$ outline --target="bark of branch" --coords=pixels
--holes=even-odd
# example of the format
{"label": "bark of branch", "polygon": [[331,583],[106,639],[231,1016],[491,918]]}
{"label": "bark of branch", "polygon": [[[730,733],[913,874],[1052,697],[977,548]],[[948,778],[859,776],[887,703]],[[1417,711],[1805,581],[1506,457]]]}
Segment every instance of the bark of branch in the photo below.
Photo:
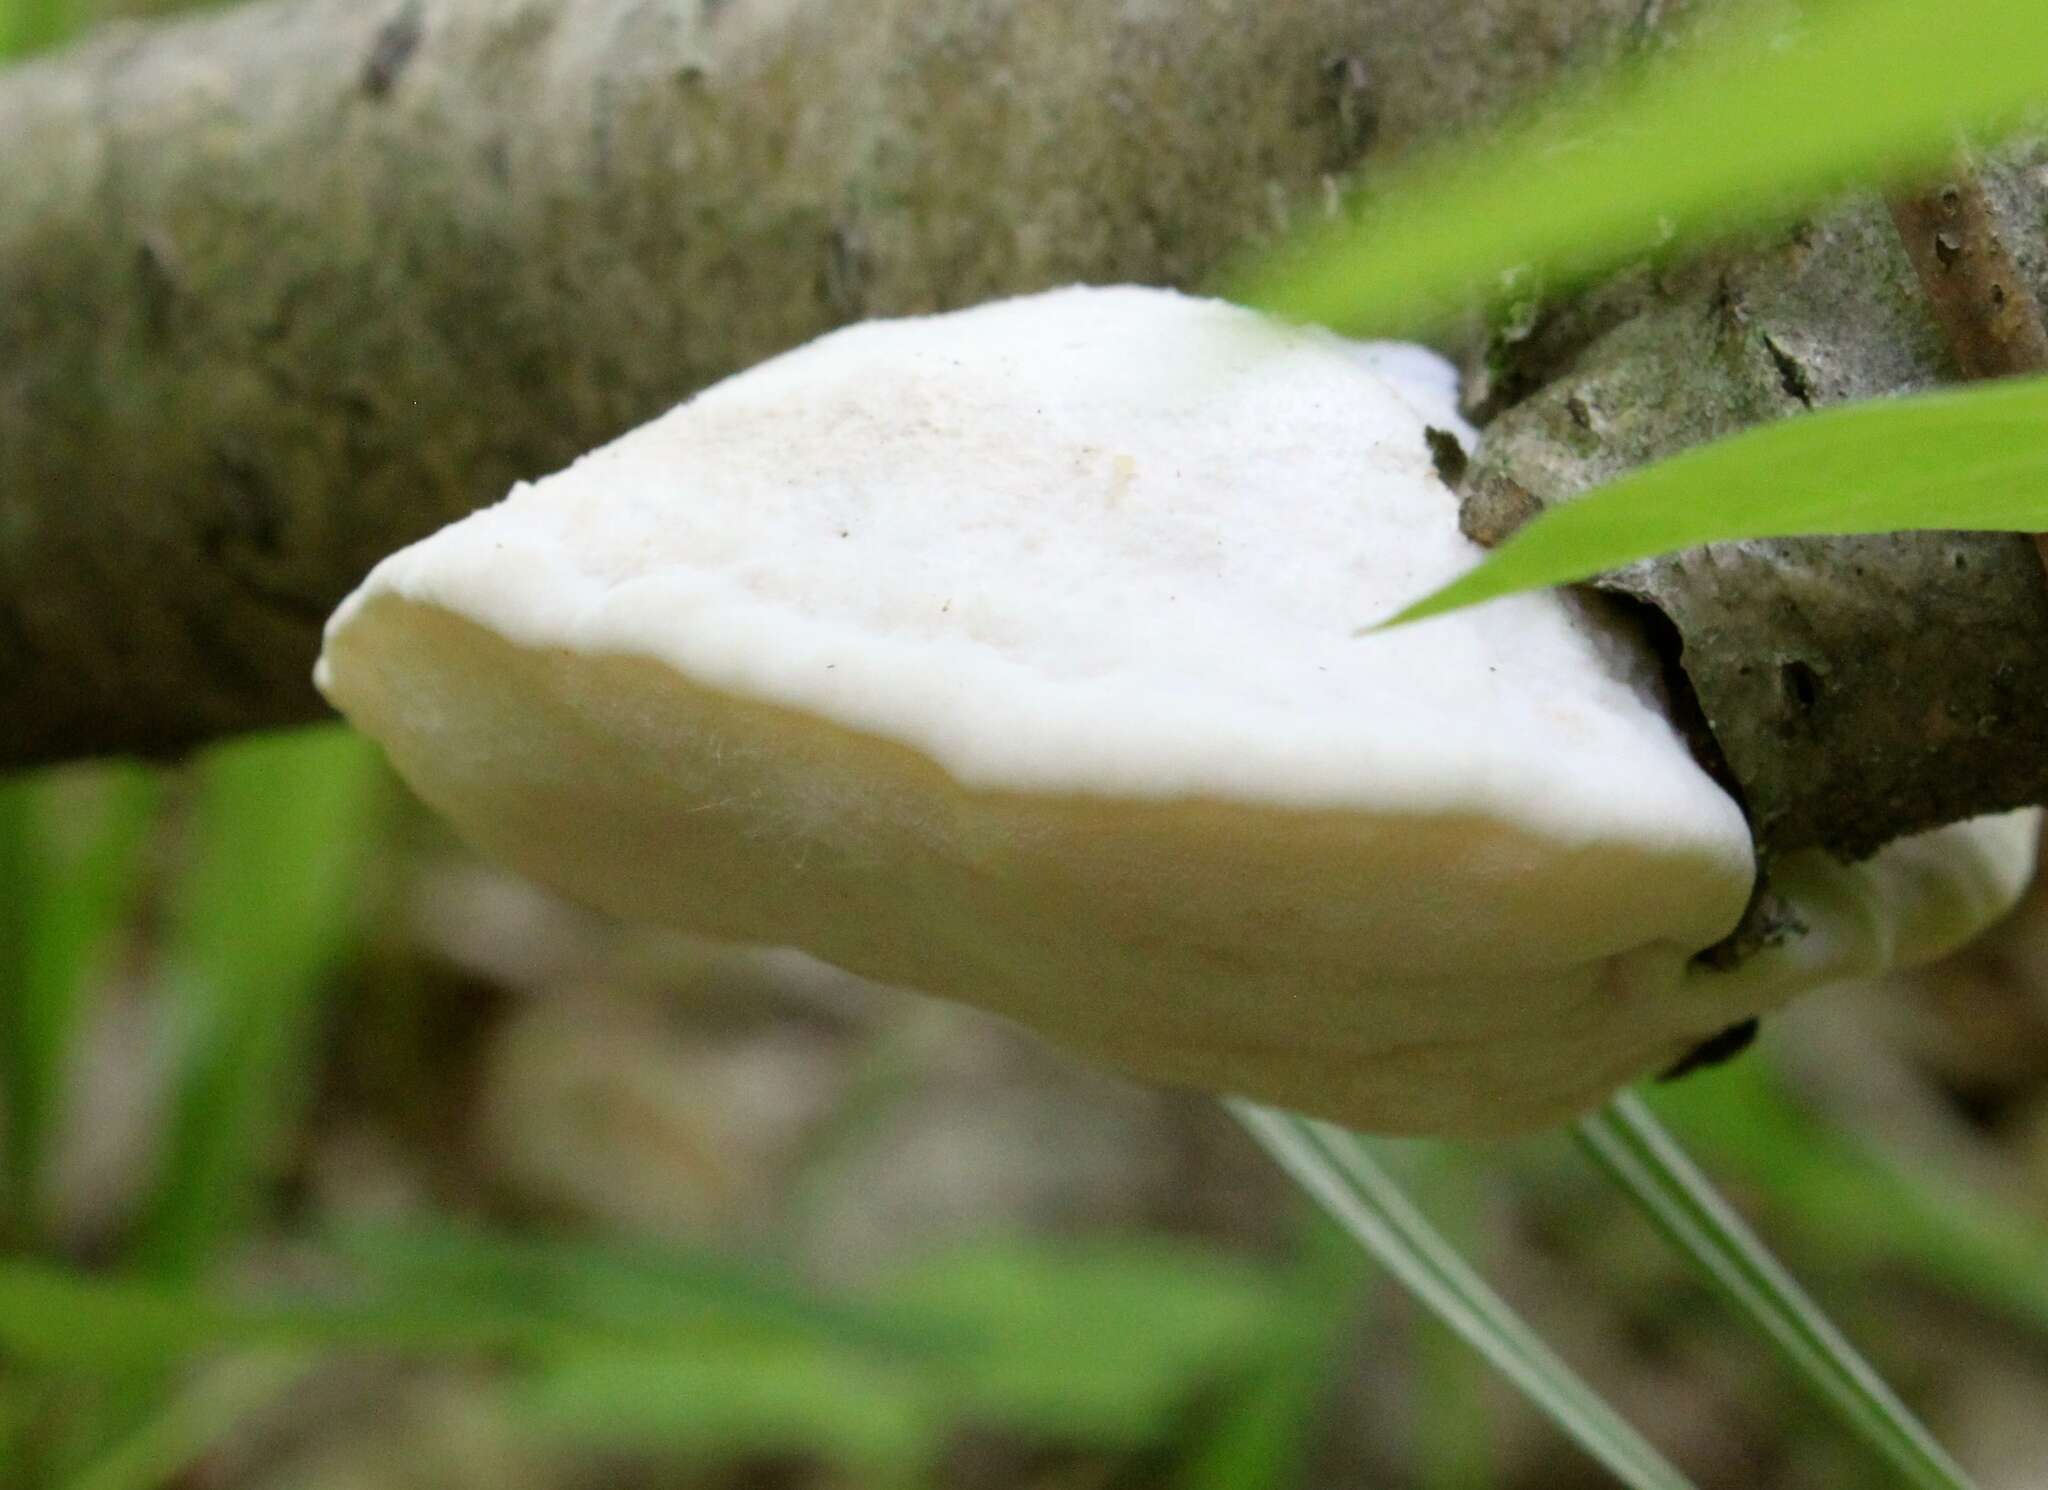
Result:
{"label": "bark of branch", "polygon": [[2040,307],[2003,238],[1992,202],[1972,163],[1959,156],[1946,179],[1929,191],[1892,197],[1890,207],[1896,229],[1960,375],[1966,379],[1995,378],[2048,369],[2048,332]]}
{"label": "bark of branch", "polygon": [[0,769],[98,751],[167,753],[226,732],[317,717],[308,675],[323,615],[379,556],[658,412],[705,383],[852,318],[941,308],[1073,280],[1197,283],[1229,255],[1324,207],[1336,179],[1371,153],[1486,114],[1573,61],[1594,65],[1631,43],[1640,0],[1122,0],[294,0],[120,31],[0,79],[0,449]]}
{"label": "bark of branch", "polygon": [[[1765,854],[1817,846],[1854,859],[1903,834],[2048,797],[2048,588],[2033,544],[2024,535],[1929,532],[1866,537],[1729,543],[1632,566],[1601,579],[1602,587],[1652,606],[1670,621],[1678,670],[1699,707],[1704,749],[1717,755]],[[1538,324],[1520,343],[1491,349],[1501,378],[1537,390],[1494,419],[1465,487],[1465,526],[1483,541],[1496,541],[1528,516],[1638,465],[1747,426],[1832,403],[1934,387],[1959,373],[1882,201],[1862,196],[1755,246],[1675,267],[1639,270]],[[2024,281],[2038,292],[2048,279],[2038,225],[2048,204],[2040,173],[2048,148],[2018,145],[1985,169],[1985,186]]]}

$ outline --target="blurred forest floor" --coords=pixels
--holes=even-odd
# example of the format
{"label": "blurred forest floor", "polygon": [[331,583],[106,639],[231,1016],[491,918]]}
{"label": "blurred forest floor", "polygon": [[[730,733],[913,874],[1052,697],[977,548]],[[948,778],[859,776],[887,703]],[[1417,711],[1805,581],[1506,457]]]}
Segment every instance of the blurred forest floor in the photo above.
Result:
{"label": "blurred forest floor", "polygon": [[[1596,1486],[1604,1477],[1321,1224],[1210,1099],[1141,1089],[1082,1067],[990,1017],[853,980],[793,954],[734,950],[600,921],[476,860],[410,800],[355,737],[325,729],[222,746],[183,772],[71,767],[0,792],[0,853],[39,919],[27,942],[81,945],[66,1057],[15,1259],[56,1260],[91,1286],[146,1286],[134,1301],[24,1294],[0,1268],[0,1423],[16,1428],[18,1485],[287,1487],[742,1486]],[[1968,953],[1921,975],[1816,998],[1771,1025],[1759,1051],[1660,1091],[1656,1103],[1833,1312],[1991,1490],[2048,1484],[2048,896]],[[1423,1203],[1554,1343],[1705,1487],[1866,1484],[1867,1467],[1560,1136],[1504,1145],[1387,1144]],[[253,1332],[205,1312],[226,1300],[287,1312]]]}

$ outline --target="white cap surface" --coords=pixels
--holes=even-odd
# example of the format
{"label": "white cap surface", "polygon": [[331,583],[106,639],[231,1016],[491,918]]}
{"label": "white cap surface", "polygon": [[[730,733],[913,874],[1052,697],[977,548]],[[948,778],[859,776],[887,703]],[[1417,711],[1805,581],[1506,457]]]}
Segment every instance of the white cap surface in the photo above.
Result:
{"label": "white cap surface", "polygon": [[332,620],[318,681],[424,795],[488,852],[598,907],[726,938],[795,945],[868,976],[989,1006],[1146,1076],[1247,1092],[1385,1131],[1496,1132],[1563,1117],[1789,987],[1702,988],[1686,959],[1733,927],[1751,890],[1752,854],[1740,810],[1696,765],[1661,710],[1654,666],[1630,631],[1561,595],[1522,596],[1379,636],[1356,631],[1476,561],[1431,461],[1425,427],[1460,431],[1448,368],[1416,349],[1363,347],[1164,290],[1068,289],[944,316],[854,326],[754,369],[383,563]]}

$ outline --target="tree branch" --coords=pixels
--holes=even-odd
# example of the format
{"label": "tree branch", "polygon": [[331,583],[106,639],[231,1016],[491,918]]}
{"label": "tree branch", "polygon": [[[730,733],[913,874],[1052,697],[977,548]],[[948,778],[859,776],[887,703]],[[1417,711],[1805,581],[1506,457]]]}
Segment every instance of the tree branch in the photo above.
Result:
{"label": "tree branch", "polygon": [[0,768],[110,750],[168,753],[222,733],[318,716],[308,674],[325,612],[380,556],[653,415],[705,383],[852,318],[946,307],[1071,280],[1199,283],[1227,255],[1325,207],[1337,178],[1368,156],[1496,110],[1569,61],[1596,63],[1628,44],[1637,0],[1222,0],[1169,4],[1020,0],[299,0],[126,29],[1,77],[0,292]]}

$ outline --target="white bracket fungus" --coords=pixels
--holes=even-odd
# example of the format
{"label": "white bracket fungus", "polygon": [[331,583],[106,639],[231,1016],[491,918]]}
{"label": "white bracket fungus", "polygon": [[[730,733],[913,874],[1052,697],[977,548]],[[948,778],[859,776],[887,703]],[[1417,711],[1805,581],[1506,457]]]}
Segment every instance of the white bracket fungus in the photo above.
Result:
{"label": "white bracket fungus", "polygon": [[1723,975],[1690,960],[1733,928],[1751,892],[1754,862],[1743,818],[1667,722],[1651,657],[1624,624],[1566,594],[1520,597],[1362,640],[1356,629],[1476,560],[1432,461],[1430,431],[1464,431],[1449,369],[1419,349],[1363,347],[1164,290],[1074,288],[935,317],[853,326],[752,370],[382,563],[330,623],[318,682],[424,796],[488,853],[594,906],[727,939],[794,945],[862,975],[986,1006],[1144,1077],[1253,1095],[1373,1130],[1473,1135],[1562,1119],[1718,1030],[1818,982],[1941,951],[2005,908],[2031,870],[2030,816],[1943,830],[1852,870],[1815,860],[1781,874],[1807,932]]}

